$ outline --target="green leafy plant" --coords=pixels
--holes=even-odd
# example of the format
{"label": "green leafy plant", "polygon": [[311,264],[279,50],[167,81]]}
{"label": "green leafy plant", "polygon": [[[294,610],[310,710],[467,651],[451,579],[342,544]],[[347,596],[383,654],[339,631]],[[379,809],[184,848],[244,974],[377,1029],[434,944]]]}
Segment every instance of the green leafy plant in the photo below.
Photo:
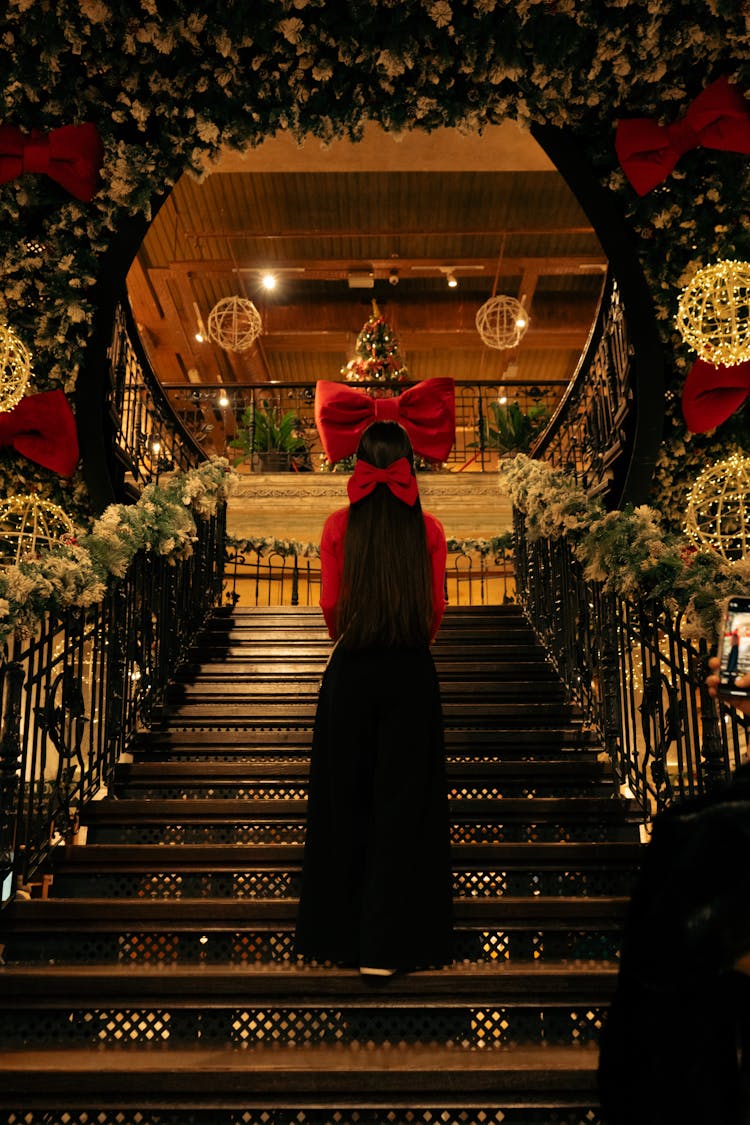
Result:
{"label": "green leafy plant", "polygon": [[294,411],[290,410],[282,413],[281,408],[264,398],[259,406],[252,404],[244,409],[235,437],[229,444],[230,448],[241,451],[242,456],[235,461],[235,466],[250,459],[253,453],[281,452],[290,454],[307,452],[307,442],[299,431],[299,420]]}
{"label": "green leafy plant", "polygon": [[474,447],[480,446],[487,450],[495,450],[501,453],[510,453],[527,452],[548,421],[550,414],[544,405],[534,404],[524,413],[516,402],[507,405],[491,401],[488,405],[488,413],[482,420],[480,427],[480,442],[474,443]]}

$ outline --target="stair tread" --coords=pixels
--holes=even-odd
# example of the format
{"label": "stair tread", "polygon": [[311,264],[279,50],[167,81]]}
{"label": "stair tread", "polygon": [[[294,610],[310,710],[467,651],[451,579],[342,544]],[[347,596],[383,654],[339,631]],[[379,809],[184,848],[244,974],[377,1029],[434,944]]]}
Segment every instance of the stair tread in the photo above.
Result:
{"label": "stair tread", "polygon": [[598,1003],[610,998],[618,973],[617,963],[575,964],[551,962],[448,967],[438,970],[423,970],[372,981],[353,969],[291,965],[280,967],[237,965],[69,965],[7,966],[0,969],[0,1009],[41,1008],[59,1006],[94,1007],[98,1002],[111,1003],[110,997],[122,997],[124,1002],[154,998],[174,1006],[225,1006],[234,1002],[270,1001],[299,1006],[334,1000],[338,1007],[384,1007],[398,1003],[404,1006],[462,1007],[491,1001],[520,1005],[574,999],[576,1003]]}
{"label": "stair tread", "polygon": [[[106,932],[128,923],[134,926],[163,923],[166,930],[189,929],[196,926],[207,932],[224,929],[226,922],[243,927],[270,922],[277,926],[295,921],[298,903],[296,898],[272,899],[189,898],[169,899],[122,899],[107,897],[15,901],[5,908],[1,929],[6,933],[41,926],[49,927],[74,924],[99,932]],[[566,924],[570,929],[591,921],[621,921],[628,899],[624,896],[570,897],[518,897],[504,896],[500,899],[480,898],[454,900],[454,918],[458,925],[485,922],[509,927],[511,923],[548,924]]]}
{"label": "stair tread", "polygon": [[[240,783],[261,779],[272,781],[293,778],[307,779],[309,772],[309,757],[283,762],[258,762],[152,761],[139,757],[131,763],[121,764],[118,768],[117,783],[133,784],[140,781],[152,783],[162,781],[166,783],[178,780],[200,784],[208,778]],[[611,770],[606,763],[600,762],[593,756],[579,760],[515,760],[507,758],[487,761],[459,762],[447,760],[447,773],[450,780],[458,778],[497,779],[527,781],[531,784],[545,778],[557,781],[570,778],[590,780],[594,783],[612,780]]]}
{"label": "stair tread", "polygon": [[[63,855],[55,858],[53,869],[56,874],[100,867],[105,870],[152,869],[172,871],[199,867],[236,870],[240,864],[300,864],[303,852],[303,844],[181,844],[176,846],[147,844],[101,844],[71,845]],[[584,864],[588,867],[635,864],[640,860],[643,846],[637,841],[606,841],[602,842],[520,843],[454,843],[451,847],[454,862],[464,864],[471,863],[501,865],[569,867]]]}
{"label": "stair tread", "polygon": [[[210,822],[217,819],[244,823],[251,819],[274,818],[304,815],[307,803],[305,797],[280,799],[224,798],[149,799],[108,797],[87,806],[82,813],[82,822],[88,824],[105,821],[120,822],[131,819],[155,821],[170,819]],[[591,816],[612,819],[638,815],[636,803],[619,797],[597,795],[582,797],[531,797],[463,798],[450,800],[451,817],[455,820],[465,817],[502,813],[502,819],[546,820],[553,816],[561,816],[567,820]]]}

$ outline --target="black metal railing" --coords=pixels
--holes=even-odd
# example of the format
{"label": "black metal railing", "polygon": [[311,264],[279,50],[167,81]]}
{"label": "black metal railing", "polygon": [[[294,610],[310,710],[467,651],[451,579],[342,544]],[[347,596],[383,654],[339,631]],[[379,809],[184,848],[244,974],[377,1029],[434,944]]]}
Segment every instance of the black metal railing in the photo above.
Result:
{"label": "black metal railing", "polygon": [[629,600],[604,591],[601,585],[587,580],[566,539],[527,541],[523,516],[515,512],[516,580],[520,597],[530,621],[548,651],[572,699],[580,703],[586,720],[598,731],[620,781],[637,800],[647,820],[675,799],[702,793],[730,774],[747,755],[747,731],[734,708],[715,704],[705,688],[707,643],[695,644],[681,634],[682,620],[660,603]]}
{"label": "black metal railing", "polygon": [[221,602],[225,537],[225,513],[223,509],[212,519],[197,519],[198,537],[190,558],[172,563],[160,556],[139,552],[123,579],[113,582],[102,601],[86,609],[69,609],[61,617],[45,616],[33,637],[12,639],[0,669],[2,701],[0,737],[0,883],[6,900],[17,884],[27,883],[54,844],[74,834],[82,807],[110,784],[116,763],[139,731],[148,727],[155,707],[163,701],[165,689],[211,610]]}
{"label": "black metal railing", "polygon": [[206,455],[171,407],[168,396],[151,368],[127,303],[123,301],[116,310],[110,351],[108,407],[114,461],[120,468],[120,491],[131,489],[135,494],[146,484],[158,479],[163,472],[193,468],[206,459]]}
{"label": "black metal railing", "polygon": [[[320,594],[320,562],[316,547],[310,547],[304,552],[292,546],[285,548],[254,544],[250,541],[239,541],[228,546],[225,574],[224,600],[228,605],[253,606],[318,606]],[[470,542],[458,542],[450,542],[446,570],[446,597],[449,605],[495,605],[506,604],[515,600],[515,586],[512,549],[503,542],[479,549]]]}
{"label": "black metal railing", "polygon": [[[502,382],[456,381],[456,439],[446,464],[451,471],[497,469],[498,456],[508,452],[526,452],[555,412],[568,383],[567,379],[531,381],[511,379]],[[291,467],[305,471],[324,471],[328,469],[314,422],[315,383],[270,383],[206,385],[172,384],[164,388],[172,410],[195,441],[208,450],[240,461],[244,454],[231,447],[244,413],[250,408],[270,411],[277,418],[291,410],[297,422],[296,432],[304,439],[305,451],[291,456]],[[376,382],[360,382],[355,388],[383,397],[400,394],[409,384],[388,385]],[[263,471],[263,450],[258,448],[251,430],[249,436],[247,462],[254,471]],[[496,438],[498,409],[507,428],[508,445]]]}
{"label": "black metal railing", "polygon": [[561,400],[554,416],[534,447],[533,456],[546,461],[563,470],[592,495],[616,493],[629,464],[635,420],[635,389],[633,381],[633,349],[622,300],[614,279],[610,276],[607,281],[592,333],[574,376]]}

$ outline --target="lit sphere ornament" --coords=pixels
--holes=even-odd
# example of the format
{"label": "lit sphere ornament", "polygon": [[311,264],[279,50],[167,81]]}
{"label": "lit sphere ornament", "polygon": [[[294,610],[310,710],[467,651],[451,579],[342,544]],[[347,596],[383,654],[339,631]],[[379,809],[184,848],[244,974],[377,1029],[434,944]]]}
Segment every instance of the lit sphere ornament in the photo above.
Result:
{"label": "lit sphere ornament", "polygon": [[0,502],[0,565],[9,565],[27,558],[36,558],[42,548],[47,549],[54,544],[73,540],[75,535],[73,524],[62,508],[52,502],[43,500],[32,494],[15,496]]}
{"label": "lit sphere ornament", "polygon": [[490,297],[477,311],[475,323],[478,332],[484,344],[489,347],[500,350],[510,349],[518,345],[528,328],[529,316],[521,302],[514,298],[506,295]]}
{"label": "lit sphere ornament", "polygon": [[724,260],[698,271],[680,297],[676,325],[684,341],[696,351],[701,359],[713,365],[733,366],[750,359],[750,263],[730,260]]}
{"label": "lit sphere ornament", "polygon": [[750,458],[735,454],[727,459],[718,462],[703,471],[696,480],[689,494],[684,532],[699,546],[712,548],[729,561],[738,561],[750,552]]}
{"label": "lit sphere ornament", "polygon": [[7,325],[0,324],[0,412],[7,412],[13,409],[23,398],[31,373],[31,354],[27,348]]}
{"label": "lit sphere ornament", "polygon": [[249,349],[260,335],[262,330],[262,321],[259,313],[252,301],[236,296],[220,300],[211,310],[208,317],[207,326],[208,335],[213,341],[226,350],[240,352]]}

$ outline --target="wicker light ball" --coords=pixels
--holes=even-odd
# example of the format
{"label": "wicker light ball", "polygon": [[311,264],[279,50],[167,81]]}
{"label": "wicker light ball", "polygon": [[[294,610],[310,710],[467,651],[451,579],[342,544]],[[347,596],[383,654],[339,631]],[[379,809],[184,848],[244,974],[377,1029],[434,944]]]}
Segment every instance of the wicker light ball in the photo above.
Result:
{"label": "wicker light ball", "polygon": [[8,325],[0,324],[0,412],[7,412],[13,409],[23,397],[31,374],[31,353]]}
{"label": "wicker light ball", "polygon": [[489,347],[500,350],[505,350],[517,346],[528,328],[529,317],[521,302],[515,298],[505,295],[490,297],[477,311],[475,323],[478,332],[484,344]]}
{"label": "wicker light ball", "polygon": [[684,532],[699,546],[712,548],[729,561],[736,561],[750,553],[750,458],[735,454],[727,459],[718,462],[704,470],[697,478],[689,494]]}
{"label": "wicker light ball", "polygon": [[41,548],[48,549],[52,544],[74,539],[74,527],[64,510],[52,502],[43,500],[33,494],[16,496],[0,501],[0,565],[9,565],[27,558],[36,558]]}
{"label": "wicker light ball", "polygon": [[696,351],[701,359],[713,365],[732,366],[750,360],[750,263],[731,260],[723,260],[698,271],[680,297],[676,325],[684,341]]}
{"label": "wicker light ball", "polygon": [[220,300],[211,310],[208,317],[207,326],[208,336],[227,351],[240,352],[249,349],[260,335],[262,330],[261,316],[251,300],[235,296]]}

